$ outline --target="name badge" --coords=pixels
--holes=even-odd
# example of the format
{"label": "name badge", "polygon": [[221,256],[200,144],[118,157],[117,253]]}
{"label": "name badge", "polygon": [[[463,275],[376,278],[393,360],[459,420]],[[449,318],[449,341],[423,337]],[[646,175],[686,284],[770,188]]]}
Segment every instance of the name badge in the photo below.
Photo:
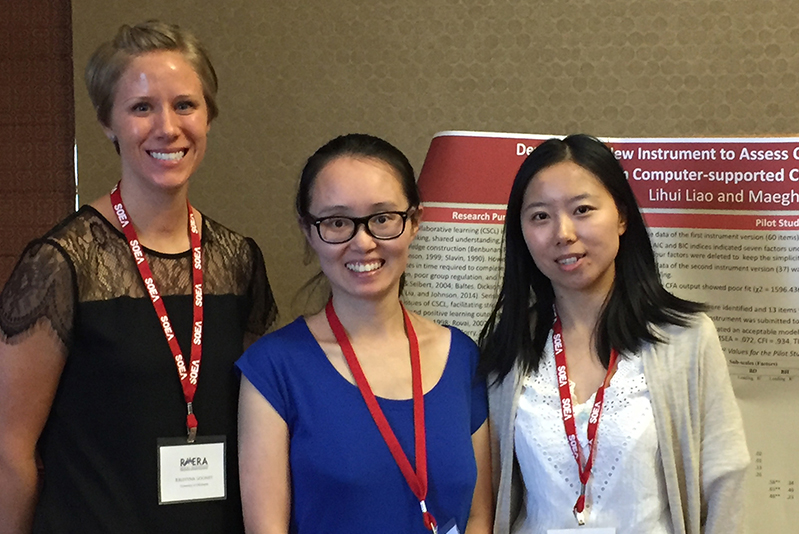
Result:
{"label": "name badge", "polygon": [[581,528],[559,529],[548,529],[546,534],[616,534],[616,528],[601,528],[579,527]]}
{"label": "name badge", "polygon": [[188,444],[185,438],[161,438],[157,439],[159,485],[158,489],[159,505],[189,502],[226,499],[226,471],[225,467],[226,443],[226,436],[197,436],[195,443]]}
{"label": "name badge", "polygon": [[454,519],[452,519],[439,529],[438,530],[439,534],[460,534],[459,530],[456,523]]}

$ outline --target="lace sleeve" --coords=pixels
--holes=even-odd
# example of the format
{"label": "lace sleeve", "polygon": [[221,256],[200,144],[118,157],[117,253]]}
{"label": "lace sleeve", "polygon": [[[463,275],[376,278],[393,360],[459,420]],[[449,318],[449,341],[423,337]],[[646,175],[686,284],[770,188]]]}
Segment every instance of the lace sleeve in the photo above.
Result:
{"label": "lace sleeve", "polygon": [[13,344],[22,341],[37,326],[48,326],[65,346],[69,345],[72,329],[76,298],[74,268],[68,256],[61,246],[54,242],[46,240],[33,241],[25,250],[0,295],[0,340]]}
{"label": "lace sleeve", "polygon": [[260,249],[253,239],[247,237],[247,242],[250,246],[252,257],[252,275],[248,292],[248,296],[250,304],[250,313],[247,324],[247,332],[256,336],[262,336],[277,319],[277,307],[267,276],[264,259]]}

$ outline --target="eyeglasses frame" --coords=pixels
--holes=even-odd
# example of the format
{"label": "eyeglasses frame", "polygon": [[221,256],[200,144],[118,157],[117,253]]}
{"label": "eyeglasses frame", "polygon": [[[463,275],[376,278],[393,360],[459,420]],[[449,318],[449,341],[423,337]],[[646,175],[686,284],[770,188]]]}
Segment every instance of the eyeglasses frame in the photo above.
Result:
{"label": "eyeglasses frame", "polygon": [[[406,228],[408,218],[417,208],[413,206],[404,211],[383,211],[375,213],[362,217],[352,217],[340,215],[335,215],[317,218],[313,219],[309,218],[308,222],[312,225],[316,227],[318,236],[322,242],[329,244],[343,244],[349,242],[357,235],[359,227],[363,226],[367,234],[374,239],[384,241],[396,239],[403,235]],[[368,221],[374,217],[386,214],[394,214],[399,215],[402,219],[402,229],[396,236],[387,238],[375,236],[369,228]],[[347,219],[353,222],[354,228],[351,236],[347,240],[333,242],[325,240],[322,236],[320,227],[323,222],[330,219]]]}

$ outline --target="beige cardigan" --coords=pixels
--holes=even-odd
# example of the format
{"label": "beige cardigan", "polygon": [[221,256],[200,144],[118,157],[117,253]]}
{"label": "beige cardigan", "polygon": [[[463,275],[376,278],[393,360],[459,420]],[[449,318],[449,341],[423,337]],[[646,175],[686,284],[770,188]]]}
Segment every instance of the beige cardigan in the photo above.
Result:
{"label": "beige cardigan", "polygon": [[[724,355],[713,323],[705,314],[698,314],[690,327],[669,326],[655,329],[665,342],[644,346],[640,353],[651,398],[666,484],[669,506],[675,534],[731,534],[743,532],[745,491],[743,483],[749,460],[740,412],[732,388]],[[514,424],[522,383],[521,373],[516,368],[498,384],[489,387],[489,404],[494,488],[497,498],[494,534],[508,534],[523,523],[526,516],[523,485],[514,449]]]}

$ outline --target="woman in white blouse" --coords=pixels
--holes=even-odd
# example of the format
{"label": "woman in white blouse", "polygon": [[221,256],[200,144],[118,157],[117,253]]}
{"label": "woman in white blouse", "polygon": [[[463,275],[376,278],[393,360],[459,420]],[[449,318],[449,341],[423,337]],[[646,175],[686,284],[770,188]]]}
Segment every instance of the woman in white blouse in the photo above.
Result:
{"label": "woman in white blouse", "polygon": [[737,532],[743,528],[744,473],[749,460],[740,416],[716,331],[700,304],[677,298],[662,287],[649,236],[626,176],[610,149],[586,134],[545,141],[525,159],[512,185],[505,222],[505,261],[503,283],[497,303],[481,336],[484,369],[490,376],[489,399],[497,498],[495,533],[554,533],[579,528],[581,533],[651,534]]}

